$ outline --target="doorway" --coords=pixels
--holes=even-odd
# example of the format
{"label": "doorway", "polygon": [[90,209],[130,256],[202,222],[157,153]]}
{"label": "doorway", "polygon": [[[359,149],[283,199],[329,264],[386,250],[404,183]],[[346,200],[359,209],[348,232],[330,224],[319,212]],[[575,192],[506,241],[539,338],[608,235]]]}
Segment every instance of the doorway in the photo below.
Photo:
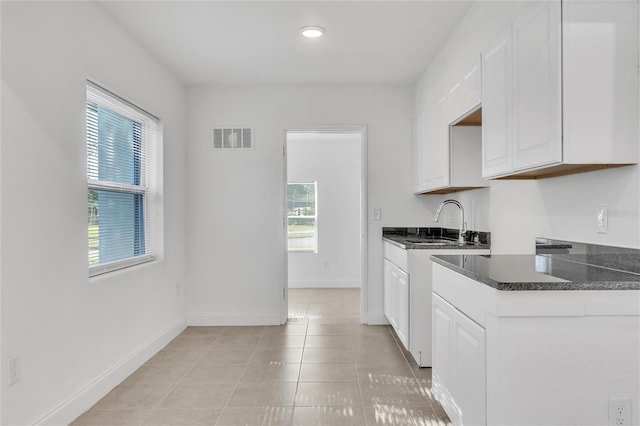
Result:
{"label": "doorway", "polygon": [[313,303],[308,305],[306,310],[299,306],[291,306],[291,316],[288,298],[289,290],[304,289],[355,289],[360,301],[359,321],[366,323],[367,280],[366,183],[366,128],[362,126],[347,127],[336,126],[324,128],[290,128],[284,130],[285,156],[285,230],[284,234],[286,254],[284,270],[287,288],[284,292],[281,322],[285,322],[290,316],[299,318],[320,317],[323,312],[312,309]]}

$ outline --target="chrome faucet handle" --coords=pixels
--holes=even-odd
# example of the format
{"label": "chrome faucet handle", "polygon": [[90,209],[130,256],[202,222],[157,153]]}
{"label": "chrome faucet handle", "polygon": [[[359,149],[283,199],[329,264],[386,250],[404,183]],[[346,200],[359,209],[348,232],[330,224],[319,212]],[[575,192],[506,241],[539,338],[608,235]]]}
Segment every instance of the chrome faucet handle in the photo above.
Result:
{"label": "chrome faucet handle", "polygon": [[467,226],[466,222],[463,222],[461,225],[459,235],[458,243],[461,245],[465,244],[465,240],[467,228]]}

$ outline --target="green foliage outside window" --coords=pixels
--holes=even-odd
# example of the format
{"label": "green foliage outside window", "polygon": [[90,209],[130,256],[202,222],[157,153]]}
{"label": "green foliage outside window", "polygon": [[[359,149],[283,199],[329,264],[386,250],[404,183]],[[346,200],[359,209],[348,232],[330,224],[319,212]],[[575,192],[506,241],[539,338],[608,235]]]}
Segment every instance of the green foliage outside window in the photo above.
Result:
{"label": "green foliage outside window", "polygon": [[316,251],[317,245],[317,228],[316,203],[317,185],[314,181],[313,183],[289,183],[287,187],[287,204],[288,226],[288,249],[294,251]]}

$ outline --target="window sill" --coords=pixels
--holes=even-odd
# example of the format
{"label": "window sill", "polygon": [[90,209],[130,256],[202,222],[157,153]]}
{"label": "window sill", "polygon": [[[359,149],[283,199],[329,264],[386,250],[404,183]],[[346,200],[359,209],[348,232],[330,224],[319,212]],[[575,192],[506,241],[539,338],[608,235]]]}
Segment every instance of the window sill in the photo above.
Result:
{"label": "window sill", "polygon": [[131,258],[125,260],[108,263],[89,267],[89,278],[93,277],[131,267],[145,263],[155,260],[155,257],[151,255],[145,255]]}

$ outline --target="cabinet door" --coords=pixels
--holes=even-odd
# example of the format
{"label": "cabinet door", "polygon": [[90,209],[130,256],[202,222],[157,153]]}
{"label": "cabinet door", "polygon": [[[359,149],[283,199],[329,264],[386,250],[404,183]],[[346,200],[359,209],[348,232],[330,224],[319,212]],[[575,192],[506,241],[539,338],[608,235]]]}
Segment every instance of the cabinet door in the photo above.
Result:
{"label": "cabinet door", "polygon": [[447,125],[451,124],[458,120],[461,116],[463,112],[462,99],[464,96],[463,91],[464,89],[462,85],[464,81],[460,80],[453,85],[449,90],[446,101],[446,113],[445,120]]}
{"label": "cabinet door", "polygon": [[422,188],[427,191],[445,187],[449,185],[449,126],[447,120],[447,97],[443,96],[430,106],[425,112],[427,116],[423,116],[422,139]]}
{"label": "cabinet door", "polygon": [[494,177],[506,174],[511,170],[511,115],[512,93],[512,45],[511,28],[509,28],[482,54],[481,71],[482,91],[482,173],[483,177]]}
{"label": "cabinet door", "polygon": [[422,114],[418,113],[414,119],[413,124],[412,147],[412,153],[413,189],[414,193],[421,193],[421,188],[422,177],[421,164],[422,153],[421,142],[422,144],[421,136],[422,118]]}
{"label": "cabinet door", "polygon": [[559,0],[547,2],[536,2],[515,20],[513,27],[513,56],[514,60],[513,79],[513,132],[514,136],[513,169],[519,170],[562,161],[561,106],[561,48],[560,44],[561,22],[561,4]]}
{"label": "cabinet door", "polygon": [[432,297],[432,370],[432,387],[434,395],[451,417],[453,413],[453,403],[450,392],[453,381],[452,378],[452,333],[454,308],[447,302],[433,292]]}
{"label": "cabinet door", "polygon": [[638,131],[638,104],[638,1],[597,2],[593,1],[564,1],[562,5],[562,21],[563,113],[563,162],[578,164],[619,163],[638,163]]}
{"label": "cabinet door", "polygon": [[461,424],[476,425],[486,425],[486,373],[485,330],[471,319],[455,309],[453,325],[453,344],[452,369],[453,379],[452,392],[456,404],[459,408]]}
{"label": "cabinet door", "polygon": [[480,64],[478,61],[467,71],[462,80],[459,99],[460,99],[460,115],[464,115],[473,110],[479,105],[481,104],[481,79]]}
{"label": "cabinet door", "polygon": [[397,294],[397,308],[398,306],[396,321],[397,327],[396,332],[401,342],[407,350],[409,347],[409,338],[410,334],[409,325],[409,277],[407,273],[397,268],[396,273],[397,284],[396,282]]}
{"label": "cabinet door", "polygon": [[384,263],[384,314],[393,328],[396,328],[396,296],[396,288],[397,283],[395,269],[396,271],[396,266],[385,258]]}

